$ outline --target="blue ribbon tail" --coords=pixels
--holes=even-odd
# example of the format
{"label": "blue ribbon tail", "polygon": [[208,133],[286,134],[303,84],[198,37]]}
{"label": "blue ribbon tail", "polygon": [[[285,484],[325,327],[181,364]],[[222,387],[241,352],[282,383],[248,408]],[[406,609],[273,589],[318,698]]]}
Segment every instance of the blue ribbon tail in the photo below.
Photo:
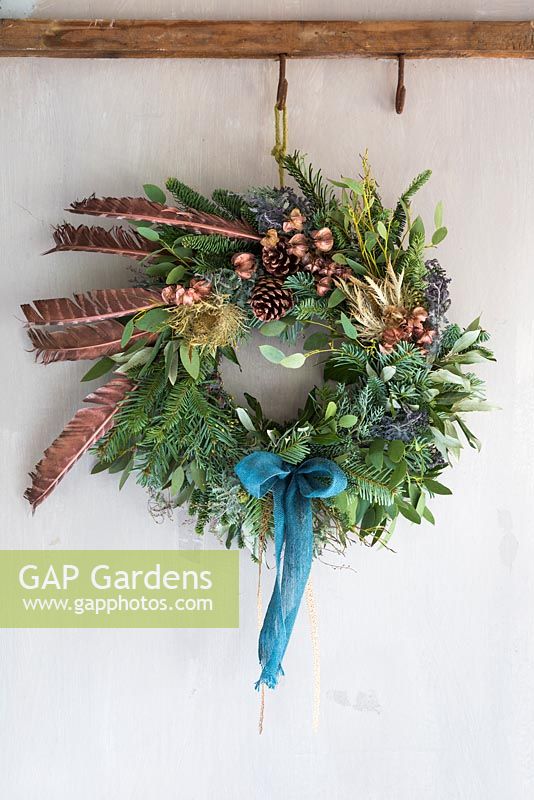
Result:
{"label": "blue ribbon tail", "polygon": [[296,467],[287,464],[278,455],[268,452],[255,451],[244,458],[237,464],[235,471],[245,489],[255,497],[263,497],[269,490],[273,492],[276,573],[273,591],[260,634],[258,651],[262,672],[255,686],[258,690],[262,684],[274,689],[283,673],[282,663],[298,612],[311,568],[313,556],[313,523],[311,498],[316,497],[333,497],[345,489],[348,480],[341,469],[332,461],[320,458],[309,459]]}

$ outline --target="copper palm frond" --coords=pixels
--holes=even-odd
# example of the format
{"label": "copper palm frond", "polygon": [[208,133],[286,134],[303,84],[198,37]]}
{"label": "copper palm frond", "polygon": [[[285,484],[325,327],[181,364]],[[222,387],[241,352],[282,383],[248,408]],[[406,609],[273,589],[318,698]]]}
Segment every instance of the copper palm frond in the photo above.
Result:
{"label": "copper palm frond", "polygon": [[56,227],[53,232],[55,246],[43,253],[45,255],[55,252],[70,251],[96,252],[110,254],[116,254],[129,257],[138,260],[148,258],[158,249],[158,245],[138,235],[134,232],[117,226],[109,230],[99,226],[93,226],[81,225],[77,227],[69,223],[65,223]]}
{"label": "copper palm frond", "polygon": [[94,195],[83,200],[74,202],[67,210],[74,213],[116,218],[138,221],[146,220],[150,224],[161,224],[189,228],[199,233],[216,234],[228,237],[255,240],[259,241],[260,237],[252,228],[242,221],[230,221],[219,216],[190,209],[184,210],[154,202],[144,198],[135,198],[129,197],[117,198],[107,197],[97,199]]}
{"label": "copper palm frond", "polygon": [[[28,334],[36,353],[36,358],[41,360],[45,364],[60,361],[92,360],[116,354],[122,351],[121,338],[124,330],[122,325],[113,320],[106,320],[96,323],[85,323],[67,327],[63,330],[51,331],[32,327],[28,328]],[[129,340],[130,344],[141,338],[152,339],[145,331],[138,331]]]}
{"label": "copper palm frond", "polygon": [[29,325],[57,325],[81,323],[86,323],[131,315],[155,306],[162,305],[160,292],[139,287],[130,287],[119,289],[106,289],[74,294],[73,298],[61,298],[34,300],[32,304],[23,304],[21,308]]}
{"label": "copper palm frond", "polygon": [[86,397],[84,401],[92,406],[80,409],[58,437],[45,451],[43,457],[30,475],[33,484],[26,491],[24,495],[34,509],[48,497],[65,475],[88,449],[110,430],[113,425],[113,417],[129,391],[135,388],[134,383],[124,376],[116,376],[111,381]]}

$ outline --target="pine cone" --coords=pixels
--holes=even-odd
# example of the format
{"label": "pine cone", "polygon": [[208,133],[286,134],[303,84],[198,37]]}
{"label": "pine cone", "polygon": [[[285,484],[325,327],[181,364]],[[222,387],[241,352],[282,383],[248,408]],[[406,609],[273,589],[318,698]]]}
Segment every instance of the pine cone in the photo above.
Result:
{"label": "pine cone", "polygon": [[279,278],[283,278],[296,272],[299,264],[299,258],[289,250],[285,241],[279,241],[272,247],[264,247],[262,253],[262,260],[265,271]]}
{"label": "pine cone", "polygon": [[266,276],[259,279],[252,290],[250,298],[250,302],[254,315],[259,319],[263,321],[277,320],[284,316],[293,306],[293,295],[290,289],[285,288],[280,280]]}

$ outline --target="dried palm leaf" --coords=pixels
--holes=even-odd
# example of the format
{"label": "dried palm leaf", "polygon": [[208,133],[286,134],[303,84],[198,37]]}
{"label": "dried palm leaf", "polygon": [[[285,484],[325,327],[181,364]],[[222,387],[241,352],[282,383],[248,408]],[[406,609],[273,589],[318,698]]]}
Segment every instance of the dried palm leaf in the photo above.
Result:
{"label": "dried palm leaf", "polygon": [[55,246],[42,254],[46,255],[54,252],[69,251],[78,251],[116,254],[140,260],[150,257],[158,248],[157,244],[139,236],[133,231],[116,226],[109,230],[99,226],[91,226],[81,225],[77,227],[67,222],[54,229],[53,234]]}
{"label": "dried palm leaf", "polygon": [[30,475],[33,484],[26,491],[24,495],[31,505],[33,510],[48,497],[65,475],[88,449],[112,428],[114,416],[127,393],[134,388],[134,383],[124,376],[118,376],[86,397],[83,402],[90,403],[91,407],[80,409],[58,437],[45,451],[42,459]]}
{"label": "dried palm leaf", "polygon": [[85,293],[74,294],[73,299],[67,298],[60,298],[40,300],[34,300],[33,304],[23,304],[21,308],[29,325],[57,325],[81,323],[86,323],[130,315],[146,310],[157,305],[162,305],[161,292],[138,287],[128,288],[95,290]]}
{"label": "dried palm leaf", "polygon": [[128,197],[118,198],[106,197],[97,199],[94,195],[83,200],[74,202],[67,210],[74,213],[141,221],[145,220],[150,224],[160,224],[192,229],[198,233],[217,234],[231,238],[249,239],[259,241],[260,237],[252,228],[242,221],[230,221],[219,216],[190,209],[186,210],[181,210],[142,198],[134,198]]}
{"label": "dried palm leaf", "polygon": [[[105,320],[98,323],[79,324],[57,331],[43,330],[39,328],[28,328],[28,334],[36,353],[36,358],[41,360],[45,364],[60,361],[74,361],[87,359],[92,360],[118,353],[122,350],[121,339],[124,330],[122,325],[113,320]],[[145,331],[134,332],[128,343],[133,344],[138,338],[152,338]]]}
{"label": "dried palm leaf", "polygon": [[369,339],[378,338],[388,325],[387,318],[396,311],[402,318],[406,311],[405,307],[406,301],[403,290],[403,273],[397,275],[390,264],[388,264],[385,277],[381,280],[372,278],[366,275],[362,280],[356,277],[336,280],[337,284],[347,297],[350,315],[361,337]]}

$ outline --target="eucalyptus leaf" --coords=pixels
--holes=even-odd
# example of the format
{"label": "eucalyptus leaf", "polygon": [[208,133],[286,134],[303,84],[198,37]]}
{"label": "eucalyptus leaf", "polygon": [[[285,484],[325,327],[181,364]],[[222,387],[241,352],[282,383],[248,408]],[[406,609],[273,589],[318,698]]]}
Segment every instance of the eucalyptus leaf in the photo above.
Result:
{"label": "eucalyptus leaf", "polygon": [[194,461],[190,466],[190,473],[193,480],[195,484],[200,491],[205,491],[206,487],[205,477],[205,472]]}
{"label": "eucalyptus leaf", "polygon": [[476,329],[472,330],[466,330],[456,341],[449,352],[449,355],[459,353],[471,346],[476,342],[480,335],[480,329]]}
{"label": "eucalyptus leaf", "polygon": [[149,227],[142,227],[137,228],[137,233],[150,241],[155,242],[159,241],[160,237],[159,232]]}
{"label": "eucalyptus leaf", "polygon": [[247,411],[244,408],[238,407],[236,409],[236,413],[240,421],[244,428],[250,432],[255,432],[256,429]]}
{"label": "eucalyptus leaf", "polygon": [[264,323],[259,329],[261,334],[268,337],[272,337],[279,336],[286,329],[287,325],[286,321],[280,320],[274,320]]}
{"label": "eucalyptus leaf", "polygon": [[149,332],[156,332],[162,328],[168,321],[169,313],[167,309],[160,307],[149,310],[136,320],[135,325],[137,329]]}
{"label": "eucalyptus leaf", "polygon": [[322,350],[327,348],[330,341],[330,337],[326,334],[321,332],[317,332],[310,335],[305,341],[302,348],[306,351]]}
{"label": "eucalyptus leaf", "polygon": [[385,366],[382,370],[380,376],[384,383],[388,382],[394,376],[396,372],[396,366]]}
{"label": "eucalyptus leaf", "polygon": [[479,330],[480,328],[480,323],[481,315],[480,315],[475,319],[467,326],[465,330],[468,331],[475,330]]}
{"label": "eucalyptus leaf", "polygon": [[438,369],[430,373],[429,377],[432,382],[440,384],[445,384],[447,383],[460,386],[468,390],[469,386],[469,383],[465,376],[459,375],[447,369]]}
{"label": "eucalyptus leaf", "polygon": [[400,462],[404,455],[405,449],[405,445],[403,441],[399,440],[394,440],[389,443],[388,450],[388,455],[390,459],[394,463]]}
{"label": "eucalyptus leaf", "polygon": [[189,346],[188,344],[182,343],[179,350],[181,362],[188,373],[194,380],[198,380],[200,369],[200,358],[198,350]]}
{"label": "eucalyptus leaf", "polygon": [[335,415],[337,411],[337,404],[333,401],[329,401],[326,407],[324,418],[326,420],[330,419],[335,416]]}
{"label": "eucalyptus leaf", "polygon": [[396,466],[391,475],[389,482],[389,486],[393,489],[397,486],[401,484],[404,480],[407,474],[407,465],[405,461],[401,460]]}
{"label": "eucalyptus leaf", "polygon": [[488,356],[476,349],[474,349],[463,353],[455,354],[454,363],[457,364],[471,364],[482,363],[492,359],[488,359]]}
{"label": "eucalyptus leaf", "polygon": [[435,524],[435,520],[434,516],[428,507],[429,506],[425,506],[422,513],[422,517],[433,525]]}
{"label": "eucalyptus leaf", "polygon": [[433,494],[444,495],[450,495],[453,493],[450,489],[434,479],[426,478],[423,481],[424,486]]}
{"label": "eucalyptus leaf", "polygon": [[81,382],[85,382],[94,380],[104,375],[116,367],[116,363],[112,358],[104,357],[95,363],[84,375],[81,379]]}
{"label": "eucalyptus leaf", "polygon": [[373,249],[377,242],[378,238],[376,234],[372,231],[368,231],[365,233],[364,244],[365,250],[369,251]]}
{"label": "eucalyptus leaf", "polygon": [[166,196],[162,189],[155,185],[151,184],[144,184],[143,188],[147,197],[153,202],[162,204],[166,204]]}
{"label": "eucalyptus leaf", "polygon": [[280,364],[285,357],[285,355],[282,351],[275,347],[270,345],[260,345],[259,349],[264,358],[265,358],[272,363]]}
{"label": "eucalyptus leaf", "polygon": [[180,491],[183,485],[185,478],[185,474],[184,470],[182,466],[178,466],[172,473],[170,489],[171,495],[173,496],[177,495]]}
{"label": "eucalyptus leaf", "polygon": [[131,461],[131,456],[128,451],[117,458],[112,464],[108,465],[108,472],[111,474],[116,474],[124,470],[128,465]]}
{"label": "eucalyptus leaf", "polygon": [[363,265],[351,258],[347,257],[346,258],[347,265],[351,268],[354,273],[362,275],[367,274],[367,270]]}
{"label": "eucalyptus leaf", "polygon": [[123,488],[130,475],[134,465],[134,460],[133,455],[124,469],[124,470],[121,476],[118,487],[119,491]]}
{"label": "eucalyptus leaf", "polygon": [[438,245],[447,235],[448,231],[446,227],[440,227],[436,230],[435,230],[432,236],[432,245]]}
{"label": "eucalyptus leaf", "polygon": [[152,347],[143,347],[143,348],[134,353],[116,372],[120,374],[125,374],[130,370],[136,367],[144,366],[148,361],[151,358],[153,349]]}
{"label": "eucalyptus leaf", "polygon": [[125,324],[121,338],[121,347],[125,348],[130,340],[134,330],[135,322],[133,318]]}
{"label": "eucalyptus leaf", "polygon": [[399,498],[397,501],[397,505],[401,514],[407,519],[412,522],[416,524],[421,524],[421,517],[417,512],[409,503],[402,501]]}
{"label": "eucalyptus leaf", "polygon": [[443,222],[443,204],[441,201],[437,203],[434,214],[434,222],[436,229],[441,229]]}
{"label": "eucalyptus leaf", "polygon": [[165,263],[151,265],[146,268],[146,272],[148,276],[153,277],[165,277],[169,274],[170,269],[173,265],[167,262],[163,262]]}
{"label": "eucalyptus leaf", "polygon": [[382,221],[378,221],[377,226],[377,230],[379,234],[384,241],[387,241],[388,235],[387,230],[383,222]]}
{"label": "eucalyptus leaf", "polygon": [[91,475],[99,474],[100,472],[107,471],[109,466],[109,464],[105,462],[97,461],[91,469],[90,472]]}
{"label": "eucalyptus leaf", "polygon": [[176,352],[173,356],[167,375],[169,381],[171,385],[175,385],[177,379],[179,362],[179,356]]}
{"label": "eucalyptus leaf", "polygon": [[358,333],[355,327],[346,315],[342,312],[340,316],[340,323],[346,336],[352,339],[357,339]]}
{"label": "eucalyptus leaf", "polygon": [[415,507],[416,508],[416,512],[421,516],[423,515],[424,510],[426,506],[426,497],[424,492],[421,492],[417,501],[417,503]]}
{"label": "eucalyptus leaf", "polygon": [[172,249],[173,253],[178,257],[186,260],[191,258],[194,254],[193,249],[181,246],[179,243],[180,239],[179,239],[174,242]]}
{"label": "eucalyptus leaf", "polygon": [[306,356],[301,353],[296,353],[285,357],[279,362],[281,366],[291,369],[297,369],[303,366],[306,360]]}
{"label": "eucalyptus leaf", "polygon": [[333,308],[342,303],[346,298],[346,297],[342,290],[336,287],[329,296],[327,304],[327,308]]}
{"label": "eucalyptus leaf", "polygon": [[364,192],[364,186],[361,181],[357,181],[353,179],[342,176],[342,178],[340,181],[330,180],[330,183],[340,188],[346,188],[358,195],[362,195]]}
{"label": "eucalyptus leaf", "polygon": [[430,429],[434,437],[435,441],[437,445],[441,445],[442,448],[454,450],[462,447],[461,443],[458,439],[453,436],[445,434],[440,431],[436,428],[430,425]]}
{"label": "eucalyptus leaf", "polygon": [[160,350],[164,335],[163,331],[159,335],[154,345],[150,350],[150,355],[142,369],[139,374],[140,377],[144,376],[148,370],[149,366],[153,363]]}
{"label": "eucalyptus leaf", "polygon": [[358,423],[358,417],[354,415],[349,414],[341,416],[338,422],[338,427],[345,428],[350,428]]}
{"label": "eucalyptus leaf", "polygon": [[383,465],[384,457],[384,449],[385,441],[382,439],[377,439],[372,441],[369,447],[369,451],[367,457],[367,461],[376,468],[381,469]]}
{"label": "eucalyptus leaf", "polygon": [[424,238],[425,234],[425,229],[423,221],[421,216],[417,216],[411,226],[410,231],[410,239],[414,235],[419,235]]}
{"label": "eucalyptus leaf", "polygon": [[486,401],[477,399],[464,398],[464,399],[458,401],[451,406],[451,411],[455,413],[460,412],[471,412],[475,411],[480,412],[484,412],[498,410],[499,407]]}
{"label": "eucalyptus leaf", "polygon": [[238,366],[241,369],[237,354],[234,348],[228,345],[220,348],[220,353],[231,362]]}
{"label": "eucalyptus leaf", "polygon": [[186,271],[185,267],[182,265],[177,265],[172,267],[172,268],[167,275],[166,280],[166,284],[172,284],[176,283],[183,278]]}

